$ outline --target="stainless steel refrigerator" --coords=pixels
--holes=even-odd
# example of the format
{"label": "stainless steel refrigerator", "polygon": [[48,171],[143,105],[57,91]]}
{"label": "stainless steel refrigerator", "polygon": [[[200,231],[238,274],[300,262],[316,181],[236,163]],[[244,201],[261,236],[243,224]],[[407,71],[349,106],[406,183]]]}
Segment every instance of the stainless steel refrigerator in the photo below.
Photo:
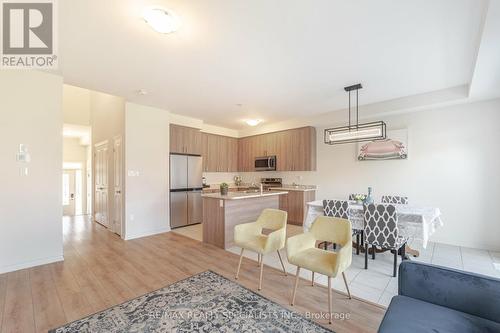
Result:
{"label": "stainless steel refrigerator", "polygon": [[170,154],[170,222],[171,228],[175,228],[203,222],[202,221],[203,213],[203,208],[201,195],[202,191],[202,156],[195,155]]}

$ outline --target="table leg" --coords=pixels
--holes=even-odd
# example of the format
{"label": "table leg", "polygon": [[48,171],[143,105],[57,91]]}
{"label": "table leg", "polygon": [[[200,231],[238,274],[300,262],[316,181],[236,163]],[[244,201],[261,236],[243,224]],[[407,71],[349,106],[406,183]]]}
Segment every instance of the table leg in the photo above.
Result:
{"label": "table leg", "polygon": [[359,255],[360,251],[360,235],[358,232],[356,235],[356,254]]}

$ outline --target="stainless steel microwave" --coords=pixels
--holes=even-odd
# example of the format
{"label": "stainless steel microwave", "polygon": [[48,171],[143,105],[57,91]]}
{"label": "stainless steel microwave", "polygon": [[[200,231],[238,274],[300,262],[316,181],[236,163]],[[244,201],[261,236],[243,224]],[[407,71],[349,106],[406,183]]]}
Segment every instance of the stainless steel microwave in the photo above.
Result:
{"label": "stainless steel microwave", "polygon": [[263,157],[256,157],[255,162],[255,171],[275,171],[276,169],[276,156],[265,156]]}

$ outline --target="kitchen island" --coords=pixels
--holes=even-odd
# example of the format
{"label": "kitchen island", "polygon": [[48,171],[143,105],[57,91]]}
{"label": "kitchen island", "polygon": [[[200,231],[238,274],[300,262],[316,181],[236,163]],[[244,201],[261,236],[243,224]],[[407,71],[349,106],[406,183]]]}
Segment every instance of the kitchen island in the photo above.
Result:
{"label": "kitchen island", "polygon": [[316,193],[316,186],[308,185],[282,185],[284,186],[270,188],[270,191],[286,191],[289,193],[280,197],[280,202],[279,209],[283,210],[288,212],[288,218],[287,223],[295,225],[302,226],[306,216],[307,210],[307,202],[314,201]]}
{"label": "kitchen island", "polygon": [[221,195],[220,193],[206,194],[202,194],[203,206],[203,242],[225,249],[232,247],[234,244],[234,227],[239,224],[257,221],[258,217],[265,208],[272,208],[279,209],[279,197],[287,194],[287,191],[273,191],[269,192],[245,193],[231,192],[226,195]]}

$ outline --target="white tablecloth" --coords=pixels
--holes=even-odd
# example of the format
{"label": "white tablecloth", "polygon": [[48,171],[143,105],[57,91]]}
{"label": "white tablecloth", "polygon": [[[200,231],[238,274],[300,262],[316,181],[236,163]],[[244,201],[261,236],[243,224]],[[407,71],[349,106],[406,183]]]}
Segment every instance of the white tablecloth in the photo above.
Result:
{"label": "white tablecloth", "polygon": [[[423,247],[426,248],[429,238],[435,231],[439,227],[443,225],[439,208],[424,207],[409,205],[395,205],[398,216],[398,224],[400,235],[411,239],[417,239],[422,240]],[[307,214],[303,225],[304,231],[308,231],[311,225],[317,217],[323,215],[323,208],[321,200],[307,202]],[[349,204],[349,218],[353,229],[363,230],[364,219],[363,214],[363,205],[351,202]]]}

